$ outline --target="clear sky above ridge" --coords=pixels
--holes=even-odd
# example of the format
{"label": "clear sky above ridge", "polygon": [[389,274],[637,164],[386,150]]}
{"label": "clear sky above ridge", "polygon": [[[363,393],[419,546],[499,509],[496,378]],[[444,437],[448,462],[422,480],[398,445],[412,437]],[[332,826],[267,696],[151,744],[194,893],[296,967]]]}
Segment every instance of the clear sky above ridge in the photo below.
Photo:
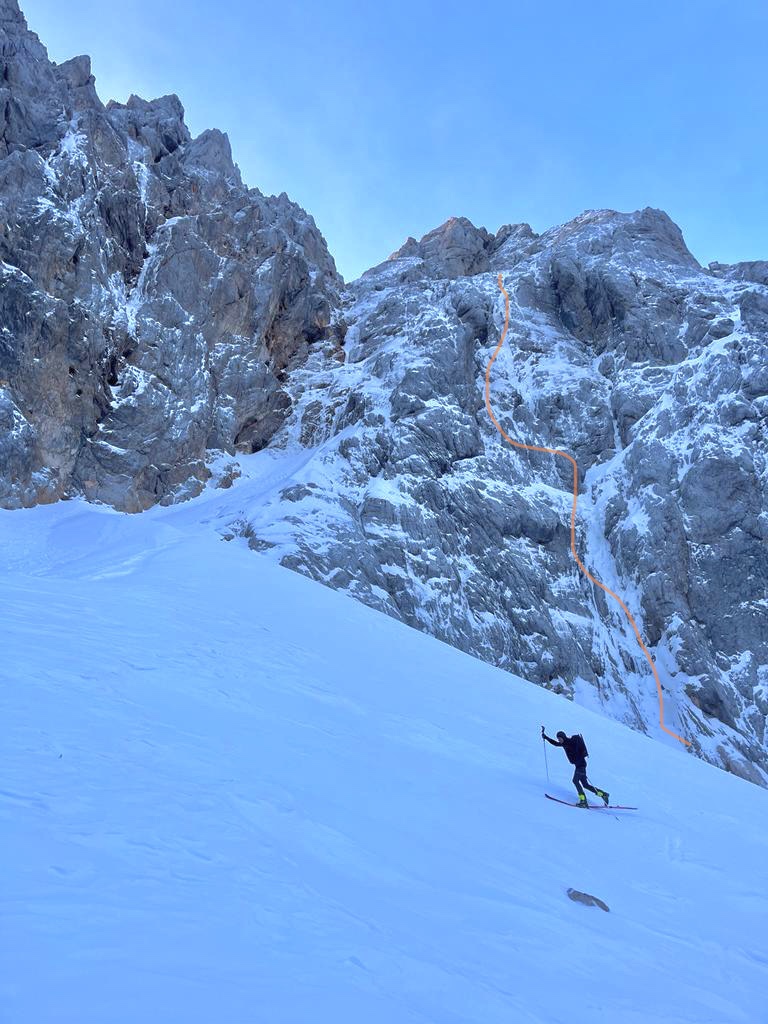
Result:
{"label": "clear sky above ridge", "polygon": [[227,132],[245,181],[267,193],[286,192],[313,215],[346,279],[352,279],[399,247],[408,235],[420,236],[452,215],[464,216],[494,232],[503,223],[527,221],[539,232],[591,208],[663,207],[682,228],[691,251],[702,263],[768,258],[768,134],[766,130],[764,66],[768,63],[768,4],[763,0],[688,0],[635,2],[461,3],[392,0],[383,5],[337,0],[261,4],[246,0],[124,0],[118,6],[97,0],[19,0],[29,23],[58,63],[80,53],[91,54],[99,97],[124,101],[131,92],[150,98],[174,91],[181,98],[192,134],[214,126]]}

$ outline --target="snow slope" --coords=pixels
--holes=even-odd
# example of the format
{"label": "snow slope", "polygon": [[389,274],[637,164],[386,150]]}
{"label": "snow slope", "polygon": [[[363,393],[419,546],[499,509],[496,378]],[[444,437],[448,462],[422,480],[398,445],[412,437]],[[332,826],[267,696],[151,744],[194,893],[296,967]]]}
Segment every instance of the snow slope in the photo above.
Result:
{"label": "snow slope", "polygon": [[[76,502],[0,514],[0,556],[4,597],[0,675],[4,740],[0,804],[1,909],[0,1018],[6,1024],[157,1024],[210,1022],[284,1024],[502,1024],[536,1022],[750,1024],[767,1020],[768,792],[686,756],[678,744],[654,741],[477,660],[253,553],[241,539],[225,544],[210,526],[232,496],[210,490],[194,502],[133,517]],[[544,800],[543,790],[568,797],[570,772],[561,753],[549,748],[550,783],[546,783],[539,726],[585,733],[595,780],[638,813],[583,812]],[[607,902],[609,913],[568,900],[570,886]]]}

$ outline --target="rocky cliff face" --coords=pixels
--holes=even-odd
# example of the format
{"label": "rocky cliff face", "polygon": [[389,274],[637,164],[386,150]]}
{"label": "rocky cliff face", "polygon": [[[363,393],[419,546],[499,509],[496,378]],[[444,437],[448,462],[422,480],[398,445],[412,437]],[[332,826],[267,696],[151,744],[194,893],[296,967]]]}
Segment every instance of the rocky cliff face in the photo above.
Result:
{"label": "rocky cliff face", "polygon": [[198,491],[207,475],[205,460],[209,448],[255,450],[267,443],[291,405],[282,377],[326,333],[339,277],[312,218],[285,197],[269,198],[243,186],[225,135],[211,130],[192,140],[184,122],[183,108],[176,96],[101,105],[86,56],[53,66],[37,37],[28,31],[15,0],[0,0],[0,431],[0,501],[11,508],[80,493],[130,511]]}
{"label": "rocky cliff face", "polygon": [[537,237],[526,224],[503,228],[495,237],[458,219],[402,249],[349,287],[344,298],[346,364],[332,365],[318,353],[292,379],[295,409],[273,445],[314,447],[314,456],[269,502],[245,515],[251,546],[271,549],[285,563],[461,648],[611,714],[637,728],[658,734],[658,704],[653,678],[622,612],[578,572],[569,551],[571,469],[562,459],[514,450],[504,443],[489,420],[483,401],[484,371],[503,324],[503,299],[496,284],[499,272],[511,297],[510,335],[492,373],[492,405],[508,433],[526,443],[564,449],[575,455],[581,471],[577,547],[590,570],[625,598],[653,652],[664,684],[667,720],[701,755],[757,782],[765,782],[768,651],[766,454],[768,299],[762,264],[702,269],[687,249],[678,229],[663,212],[646,210],[628,215],[599,210]]}
{"label": "rocky cliff face", "polygon": [[564,449],[578,459],[581,492],[576,542],[585,565],[626,600],[660,666],[669,724],[691,740],[693,752],[759,783],[768,781],[768,530],[766,421],[768,417],[768,271],[765,263],[699,267],[675,225],[661,211],[591,212],[539,236],[526,225],[507,225],[494,235],[458,218],[403,248],[344,290],[313,220],[284,197],[268,198],[242,185],[225,136],[213,130],[191,140],[176,97],[101,106],[86,57],[54,67],[10,0],[0,0],[0,207],[0,502],[9,508],[79,494],[131,511],[193,495],[203,486],[211,452],[256,451],[286,467],[218,528],[292,567],[476,655],[651,733],[660,731],[654,680],[621,611],[577,572],[569,551],[570,471],[559,458],[514,450],[502,441],[484,410],[484,373],[504,320],[498,273],[511,297],[510,331],[493,371],[492,403],[507,432],[523,442]]}

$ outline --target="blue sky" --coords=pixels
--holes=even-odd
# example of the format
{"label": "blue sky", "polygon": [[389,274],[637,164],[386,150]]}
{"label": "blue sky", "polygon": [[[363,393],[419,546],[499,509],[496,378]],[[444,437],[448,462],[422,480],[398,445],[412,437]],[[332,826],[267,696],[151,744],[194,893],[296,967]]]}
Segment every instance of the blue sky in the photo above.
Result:
{"label": "blue sky", "polygon": [[314,216],[347,280],[383,259],[410,235],[419,237],[451,216],[463,215],[495,232],[502,223],[527,221],[539,232],[591,208],[663,207],[683,229],[689,247],[701,262],[768,258],[768,136],[765,113],[768,6],[763,0],[634,2],[461,3],[394,0],[383,5],[327,0],[323,3],[171,0],[123,0],[118,6],[94,0],[20,0],[27,19],[57,61],[89,52],[101,99],[125,100],[132,91],[147,98],[174,91],[181,97],[192,133],[214,126],[226,131],[246,182],[270,194],[285,191]]}

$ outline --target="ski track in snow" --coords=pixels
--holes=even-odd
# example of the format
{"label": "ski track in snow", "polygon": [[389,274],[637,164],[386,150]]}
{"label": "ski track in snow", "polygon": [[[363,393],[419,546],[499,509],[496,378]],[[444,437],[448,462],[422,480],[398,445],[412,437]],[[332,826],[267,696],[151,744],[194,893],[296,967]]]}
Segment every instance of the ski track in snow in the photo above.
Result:
{"label": "ski track in snow", "polygon": [[[242,461],[247,475],[228,492],[208,490],[197,501],[132,517],[76,501],[0,515],[0,552],[5,594],[0,690],[5,741],[0,803],[4,953],[0,975],[3,1024],[203,1022],[294,1024],[316,1021],[421,1024],[569,1023],[618,1024],[752,1024],[766,1018],[768,838],[764,826],[768,793],[492,667],[250,552],[241,540],[224,544],[210,526],[302,471],[295,455],[265,455]],[[615,801],[640,807],[632,816],[582,815],[543,799],[545,791],[570,799],[570,766],[550,756],[551,783],[544,781],[539,724],[586,734],[595,777]],[[610,905],[610,914],[570,902],[567,887],[590,892]]]}

